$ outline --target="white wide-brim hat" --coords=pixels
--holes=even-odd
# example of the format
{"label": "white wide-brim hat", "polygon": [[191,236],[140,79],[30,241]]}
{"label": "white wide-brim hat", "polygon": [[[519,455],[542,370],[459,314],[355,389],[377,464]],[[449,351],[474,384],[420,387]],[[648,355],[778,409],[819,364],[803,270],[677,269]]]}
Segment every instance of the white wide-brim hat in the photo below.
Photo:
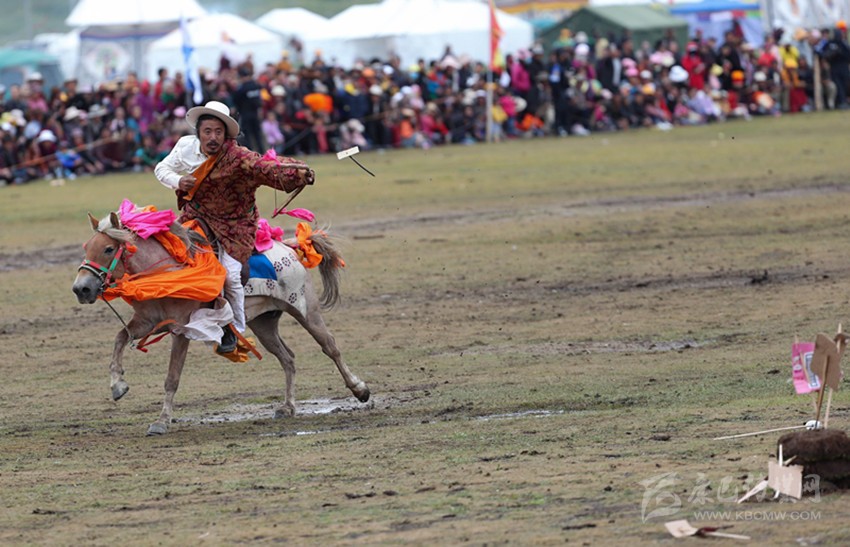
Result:
{"label": "white wide-brim hat", "polygon": [[236,138],[240,132],[240,128],[238,122],[230,116],[230,110],[228,106],[218,101],[209,101],[203,106],[197,106],[190,109],[186,115],[186,119],[191,128],[195,129],[199,118],[203,115],[210,115],[220,119],[225,125],[228,138]]}

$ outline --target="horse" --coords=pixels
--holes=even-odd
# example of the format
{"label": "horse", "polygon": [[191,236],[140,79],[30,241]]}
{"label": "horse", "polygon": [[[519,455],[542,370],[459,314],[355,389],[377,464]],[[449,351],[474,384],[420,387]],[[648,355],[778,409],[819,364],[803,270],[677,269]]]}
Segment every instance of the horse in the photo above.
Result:
{"label": "horse", "polygon": [[[263,347],[277,358],[285,374],[284,402],[275,408],[274,418],[293,416],[296,410],[294,394],[295,355],[279,335],[279,319],[285,311],[308,331],[329,358],[334,362],[347,387],[360,402],[368,402],[370,395],[369,387],[348,368],[320,312],[335,305],[339,299],[339,269],[343,263],[331,237],[319,230],[310,236],[315,249],[324,257],[318,266],[323,286],[322,296],[317,295],[307,271],[303,271],[305,306],[297,307],[291,303],[269,296],[245,295],[246,322]],[[172,333],[172,341],[168,370],[164,385],[165,397],[160,417],[148,427],[147,435],[164,435],[172,419],[174,397],[178,388],[190,341],[178,327],[187,323],[194,311],[212,307],[210,302],[168,296],[146,300],[134,300],[129,302],[133,310],[132,318],[116,334],[109,370],[112,400],[118,401],[128,392],[129,386],[124,379],[123,352],[128,344],[156,333]],[[126,276],[139,276],[154,270],[181,267],[177,261],[156,238],[142,239],[121,224],[118,214],[114,212],[99,220],[88,214],[94,233],[84,245],[85,258],[79,268],[72,289],[81,304],[95,303],[112,281]],[[168,229],[184,243],[190,257],[200,252],[212,252],[204,236],[175,222]],[[304,269],[300,262],[294,260],[294,267]],[[279,279],[277,283],[284,284],[287,280]],[[276,246],[285,244],[275,241]]]}

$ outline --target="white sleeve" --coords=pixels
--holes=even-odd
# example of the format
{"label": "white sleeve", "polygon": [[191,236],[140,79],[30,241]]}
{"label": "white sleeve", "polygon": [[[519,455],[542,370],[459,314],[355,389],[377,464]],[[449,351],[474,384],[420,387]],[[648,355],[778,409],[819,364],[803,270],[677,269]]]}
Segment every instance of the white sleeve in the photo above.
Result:
{"label": "white sleeve", "polygon": [[157,179],[165,186],[173,190],[177,190],[182,176],[190,171],[190,167],[183,159],[187,143],[185,139],[181,138],[167,156],[155,166],[154,173]]}

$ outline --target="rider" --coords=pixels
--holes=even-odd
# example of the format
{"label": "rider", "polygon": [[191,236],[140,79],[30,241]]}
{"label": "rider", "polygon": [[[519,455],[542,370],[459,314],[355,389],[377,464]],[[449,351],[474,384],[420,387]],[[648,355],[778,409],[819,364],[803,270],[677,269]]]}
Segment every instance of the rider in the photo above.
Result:
{"label": "rider", "polygon": [[[219,259],[228,272],[223,292],[234,313],[234,326],[240,333],[245,331],[244,291],[241,279],[242,266],[252,254],[259,215],[257,211],[255,193],[261,185],[289,192],[314,182],[315,174],[305,163],[291,158],[269,159],[235,143],[240,131],[238,122],[230,116],[229,106],[217,101],[209,101],[206,105],[192,108],[186,114],[187,121],[196,133],[180,138],[170,153],[154,169],[155,176],[165,186],[176,191],[181,212],[180,222],[198,218],[207,230],[208,238],[219,248]],[[225,329],[218,353],[230,353],[236,346],[236,338],[229,327]]]}

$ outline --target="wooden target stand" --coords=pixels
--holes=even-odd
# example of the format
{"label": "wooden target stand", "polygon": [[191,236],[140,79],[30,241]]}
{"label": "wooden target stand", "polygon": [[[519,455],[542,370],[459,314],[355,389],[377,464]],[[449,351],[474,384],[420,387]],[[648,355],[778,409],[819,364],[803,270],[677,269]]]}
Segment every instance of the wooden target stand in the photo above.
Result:
{"label": "wooden target stand", "polygon": [[[810,368],[820,381],[820,387],[814,401],[815,420],[805,425],[727,437],[728,438],[762,434],[768,432],[790,429],[798,429],[804,427],[811,430],[827,429],[833,391],[838,389],[842,379],[841,362],[847,343],[847,336],[843,333],[841,324],[839,324],[836,335],[832,338],[820,332],[816,337]],[[777,461],[768,461],[768,477],[762,481],[737,501],[741,503],[769,487],[776,492],[775,497],[784,494],[798,499],[802,499],[803,465],[788,465],[794,458],[783,460],[783,446],[779,444]],[[824,391],[829,389],[822,424],[821,419],[824,399]]]}

